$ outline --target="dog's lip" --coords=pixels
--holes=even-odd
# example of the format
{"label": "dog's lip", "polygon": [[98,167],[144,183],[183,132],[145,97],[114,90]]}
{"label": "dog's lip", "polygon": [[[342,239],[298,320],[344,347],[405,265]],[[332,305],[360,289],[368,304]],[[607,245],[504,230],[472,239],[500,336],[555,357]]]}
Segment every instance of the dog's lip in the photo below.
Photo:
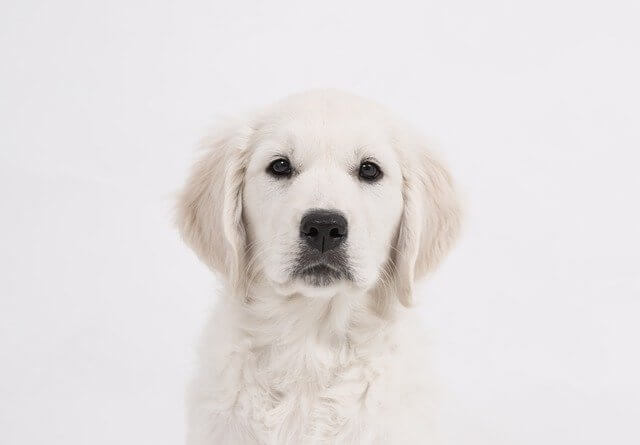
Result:
{"label": "dog's lip", "polygon": [[333,251],[323,253],[306,250],[302,252],[297,259],[297,264],[291,269],[291,274],[295,277],[307,279],[316,278],[330,281],[343,280],[351,280],[352,278],[350,269],[345,255],[342,251],[337,253]]}
{"label": "dog's lip", "polygon": [[301,271],[303,273],[324,273],[339,272],[339,269],[326,262],[322,261],[318,261],[304,266]]}

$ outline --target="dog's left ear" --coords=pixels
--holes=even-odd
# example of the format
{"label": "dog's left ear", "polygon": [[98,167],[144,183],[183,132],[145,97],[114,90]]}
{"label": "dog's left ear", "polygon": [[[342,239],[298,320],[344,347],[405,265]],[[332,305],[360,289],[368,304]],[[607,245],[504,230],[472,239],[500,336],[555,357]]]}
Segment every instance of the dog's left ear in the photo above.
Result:
{"label": "dog's left ear", "polygon": [[459,232],[461,212],[451,176],[444,166],[429,153],[422,142],[402,141],[411,147],[399,151],[405,155],[403,170],[404,190],[403,188],[404,208],[397,239],[394,259],[395,270],[396,292],[401,303],[405,306],[411,306],[414,281],[424,276],[437,266],[452,246]]}
{"label": "dog's left ear", "polygon": [[187,183],[178,199],[177,212],[177,225],[185,241],[197,254],[199,258],[213,270],[219,273],[235,292],[241,292],[240,286],[244,281],[241,276],[245,268],[246,242],[246,235],[242,217],[242,194],[248,151],[249,138],[251,134],[250,126],[239,121],[217,131],[214,135],[204,142],[202,158],[194,165]]}

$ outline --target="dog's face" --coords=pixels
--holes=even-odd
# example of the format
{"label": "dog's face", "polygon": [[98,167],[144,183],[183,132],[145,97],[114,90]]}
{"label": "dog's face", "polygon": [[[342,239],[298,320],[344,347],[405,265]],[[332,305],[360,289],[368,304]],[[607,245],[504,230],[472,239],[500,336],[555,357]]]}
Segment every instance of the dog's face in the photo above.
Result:
{"label": "dog's face", "polygon": [[299,109],[294,105],[271,115],[267,127],[256,130],[255,142],[245,173],[243,197],[243,212],[248,235],[250,259],[279,290],[286,293],[300,292],[307,295],[327,293],[354,288],[367,289],[375,284],[388,260],[401,218],[403,204],[401,167],[392,145],[391,136],[379,120],[362,110],[356,115],[351,108],[327,110],[323,106]]}
{"label": "dog's face", "polygon": [[425,149],[420,140],[379,106],[359,98],[334,91],[318,91],[293,96],[221,131],[207,146],[208,151],[196,167],[180,201],[179,224],[185,238],[205,262],[228,278],[230,283],[246,288],[259,279],[283,294],[332,295],[337,292],[385,290],[396,294],[404,304],[409,304],[413,280],[434,266],[448,249],[458,230],[458,207],[448,173]]}

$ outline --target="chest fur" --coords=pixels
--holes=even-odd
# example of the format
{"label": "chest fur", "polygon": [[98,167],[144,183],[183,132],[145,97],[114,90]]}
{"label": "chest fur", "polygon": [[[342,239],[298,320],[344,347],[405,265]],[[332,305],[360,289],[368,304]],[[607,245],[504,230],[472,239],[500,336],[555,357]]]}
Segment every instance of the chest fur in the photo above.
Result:
{"label": "chest fur", "polygon": [[[407,412],[417,412],[410,401],[418,391],[414,382],[420,374],[410,369],[416,361],[415,354],[405,350],[407,345],[406,324],[390,324],[375,317],[362,315],[345,319],[343,324],[336,323],[319,312],[303,320],[290,316],[279,318],[277,324],[246,315],[229,317],[229,312],[218,312],[208,325],[201,352],[201,366],[190,393],[189,445],[236,444],[341,444],[414,443],[404,437],[406,431],[416,431],[425,420],[422,414],[406,428]],[[261,313],[275,313],[264,309]]]}
{"label": "chest fur", "polygon": [[371,443],[370,436],[374,434],[368,419],[375,417],[380,407],[387,376],[386,364],[369,350],[350,347],[348,343],[339,346],[321,343],[311,339],[302,339],[299,344],[290,344],[283,348],[275,346],[248,349],[245,354],[239,380],[236,387],[237,395],[234,409],[250,422],[250,428],[267,443],[327,443],[328,438],[341,439],[336,443]]}

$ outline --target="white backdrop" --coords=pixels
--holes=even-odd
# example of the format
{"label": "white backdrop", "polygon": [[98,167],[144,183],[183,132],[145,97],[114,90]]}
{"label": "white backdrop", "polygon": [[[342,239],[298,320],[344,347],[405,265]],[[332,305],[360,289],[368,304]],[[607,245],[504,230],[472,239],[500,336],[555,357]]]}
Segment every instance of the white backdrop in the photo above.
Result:
{"label": "white backdrop", "polygon": [[216,280],[182,244],[170,221],[173,196],[185,178],[199,140],[215,120],[311,87],[338,87],[381,101],[421,128],[449,163],[465,195],[467,214],[464,235],[445,265],[421,289],[420,308],[433,335],[433,357],[445,394],[441,423],[449,445],[638,444],[640,409],[640,199],[639,150],[640,9],[637,1],[552,1],[444,0],[375,6],[370,2],[124,1],[2,1],[0,19],[0,444],[175,444],[183,442],[183,387],[193,366],[196,337],[215,296]]}

